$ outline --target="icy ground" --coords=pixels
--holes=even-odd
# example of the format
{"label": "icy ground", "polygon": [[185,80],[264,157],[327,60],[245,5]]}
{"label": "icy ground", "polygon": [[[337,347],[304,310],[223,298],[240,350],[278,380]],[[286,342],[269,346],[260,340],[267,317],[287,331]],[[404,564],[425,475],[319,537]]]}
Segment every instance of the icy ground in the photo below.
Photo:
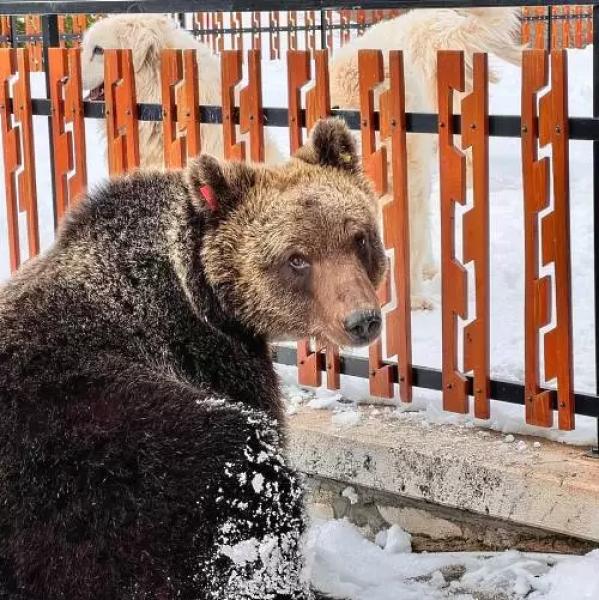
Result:
{"label": "icy ground", "polygon": [[306,548],[312,580],[318,589],[350,600],[440,600],[444,599],[465,600],[596,600],[599,596],[599,549],[584,556],[569,557],[545,554],[529,554],[512,551],[500,553],[411,553],[408,534],[395,526],[377,537],[376,544],[365,539],[355,527],[346,521],[315,522],[309,534]]}
{"label": "icy ground", "polygon": [[[522,382],[524,372],[523,317],[523,228],[520,147],[519,139],[491,138],[490,182],[491,196],[491,360],[493,377]],[[594,349],[592,230],[592,155],[590,142],[572,142],[570,146],[571,158],[571,203],[575,387],[577,391],[592,392],[595,387]],[[438,305],[434,311],[413,313],[412,322],[414,364],[439,368],[441,364],[440,286],[438,277],[430,283],[428,292]],[[577,417],[577,431],[567,433],[524,426],[522,407],[493,402],[491,420],[483,425],[505,432],[535,434],[570,443],[589,444],[594,440],[595,422],[589,418]],[[35,146],[42,247],[47,248],[53,236],[50,188],[47,118],[34,117]],[[589,116],[591,112],[591,48],[569,51],[570,111],[572,116]],[[520,70],[512,66],[494,63],[502,73],[502,80],[490,89],[491,114],[519,114]],[[286,69],[283,61],[263,61],[264,106],[286,106]],[[89,184],[93,185],[106,176],[103,144],[97,134],[97,122],[89,119],[86,123]],[[438,393],[417,389],[411,409],[421,411],[428,422],[463,422],[464,418],[442,412]],[[0,176],[0,281],[9,275],[4,192],[4,180]],[[366,382],[343,377],[342,382],[344,397],[360,402],[369,399]],[[439,240],[438,213],[438,184],[436,180],[431,200],[435,231],[434,240]],[[270,128],[282,150],[288,147],[287,131],[283,128]],[[44,96],[43,76],[35,73],[32,78],[34,96]],[[293,370],[281,368],[285,383],[291,384],[295,377]],[[23,254],[26,255],[25,221],[21,217]]]}

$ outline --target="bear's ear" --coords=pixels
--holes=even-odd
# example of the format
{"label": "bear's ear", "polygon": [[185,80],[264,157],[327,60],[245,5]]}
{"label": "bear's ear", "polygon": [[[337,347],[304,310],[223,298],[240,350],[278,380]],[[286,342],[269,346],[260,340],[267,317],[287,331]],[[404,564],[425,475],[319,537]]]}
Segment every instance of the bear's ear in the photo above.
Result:
{"label": "bear's ear", "polygon": [[186,180],[193,204],[200,210],[207,209],[213,216],[218,218],[225,215],[239,204],[255,184],[256,170],[250,164],[239,162],[223,162],[209,155],[202,155],[189,162],[185,172]]}
{"label": "bear's ear", "polygon": [[318,121],[314,128],[309,142],[297,151],[294,157],[309,163],[333,167],[353,173],[362,172],[354,138],[344,121],[338,118],[329,118]]}

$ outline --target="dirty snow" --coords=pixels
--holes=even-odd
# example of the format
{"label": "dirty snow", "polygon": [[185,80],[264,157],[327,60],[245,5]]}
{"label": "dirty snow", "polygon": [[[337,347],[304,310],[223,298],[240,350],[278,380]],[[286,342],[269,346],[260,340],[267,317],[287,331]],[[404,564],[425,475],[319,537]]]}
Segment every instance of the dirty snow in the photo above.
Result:
{"label": "dirty snow", "polygon": [[[491,235],[491,305],[492,317],[491,340],[492,377],[522,382],[524,372],[523,321],[523,230],[520,149],[518,139],[492,138],[490,143]],[[593,392],[595,388],[592,244],[592,155],[590,142],[572,142],[570,146],[571,160],[571,197],[573,307],[575,386],[578,391]],[[577,417],[577,429],[573,433],[530,427],[524,423],[522,407],[492,402],[491,419],[487,422],[443,412],[438,392],[416,389],[413,405],[398,409],[422,412],[428,424],[454,423],[487,427],[505,433],[542,436],[562,442],[587,445],[594,441],[596,426],[593,419]],[[440,282],[438,278],[428,284],[428,293],[437,305],[434,311],[413,313],[412,322],[414,364],[438,368],[441,364]],[[42,248],[48,248],[53,237],[48,148],[47,118],[35,116],[34,122],[38,197]],[[570,111],[572,116],[590,116],[592,91],[589,77],[592,48],[569,51]],[[342,397],[310,397],[313,407],[332,410],[334,422],[340,426],[351,426],[359,421],[359,413],[352,409],[348,415],[347,399],[357,402],[370,401],[367,382],[342,377]],[[504,77],[500,83],[490,87],[491,114],[519,114],[520,71],[512,65],[497,64]],[[263,61],[264,101],[265,106],[286,106],[286,70],[283,61]],[[107,176],[103,143],[99,137],[96,120],[86,120],[88,179],[92,186]],[[9,276],[4,181],[0,176],[0,281]],[[436,244],[438,253],[438,180],[433,185],[432,205]],[[272,132],[283,152],[289,147],[285,128],[272,128]],[[294,414],[303,402],[301,392],[296,389],[287,407],[288,414]],[[32,74],[33,96],[44,96],[43,75]],[[280,371],[286,384],[295,382],[295,370],[282,367]],[[22,248],[26,257],[25,220],[21,214]],[[365,351],[352,351],[363,356]]]}
{"label": "dirty snow", "polygon": [[599,549],[581,557],[567,557],[559,555],[523,553],[516,551],[496,553],[411,553],[408,534],[395,525],[379,536],[374,544],[362,536],[358,529],[346,521],[314,522],[309,534],[307,545],[307,553],[312,582],[319,589],[333,595],[353,600],[503,600],[561,600],[568,598],[579,600],[599,598]]}

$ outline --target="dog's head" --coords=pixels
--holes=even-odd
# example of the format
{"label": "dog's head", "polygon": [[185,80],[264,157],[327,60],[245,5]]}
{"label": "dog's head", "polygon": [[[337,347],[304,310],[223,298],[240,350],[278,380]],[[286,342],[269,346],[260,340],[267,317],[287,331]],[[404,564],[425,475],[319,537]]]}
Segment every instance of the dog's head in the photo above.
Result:
{"label": "dog's head", "polygon": [[[141,80],[148,80],[155,76],[140,77],[145,68],[158,74],[160,66],[160,54],[162,49],[168,47],[170,32],[176,28],[175,22],[164,16],[143,14],[145,15],[117,15],[102,19],[93,24],[84,35],[82,43],[82,65],[83,87],[89,91],[89,100],[104,100],[103,82],[104,78],[104,52],[108,49],[131,49],[137,84]],[[154,98],[143,98],[138,94],[139,100],[150,101]]]}

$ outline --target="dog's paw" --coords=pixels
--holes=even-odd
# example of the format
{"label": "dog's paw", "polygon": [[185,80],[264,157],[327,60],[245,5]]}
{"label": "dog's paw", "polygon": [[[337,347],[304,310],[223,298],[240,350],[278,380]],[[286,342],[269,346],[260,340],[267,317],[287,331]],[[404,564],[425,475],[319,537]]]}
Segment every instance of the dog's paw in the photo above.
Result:
{"label": "dog's paw", "polygon": [[431,280],[438,274],[439,270],[438,266],[435,262],[428,263],[430,264],[425,264],[422,270],[422,275],[424,280]]}
{"label": "dog's paw", "polygon": [[432,299],[422,295],[411,295],[411,308],[413,311],[422,310],[432,310],[434,307],[434,303]]}

